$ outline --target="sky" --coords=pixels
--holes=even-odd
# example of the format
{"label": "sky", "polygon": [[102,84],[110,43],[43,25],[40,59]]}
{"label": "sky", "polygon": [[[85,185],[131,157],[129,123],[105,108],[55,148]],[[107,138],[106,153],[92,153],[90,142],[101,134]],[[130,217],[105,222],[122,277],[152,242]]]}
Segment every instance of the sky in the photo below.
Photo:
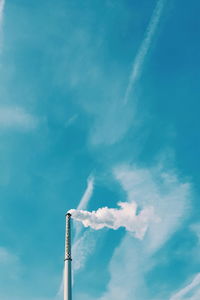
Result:
{"label": "sky", "polygon": [[74,220],[72,233],[73,237],[72,257],[73,271],[73,300],[200,300],[200,210],[199,197],[200,165],[199,160],[200,144],[199,133],[200,121],[199,117],[200,35],[199,0],[83,0],[0,0],[0,300],[61,300],[64,252],[65,214],[70,209],[84,209],[91,211],[104,207],[118,209],[118,202],[125,202],[128,208],[136,205],[138,217],[146,207],[152,207],[155,217],[149,221],[144,233],[140,238],[121,227],[117,229],[105,228],[98,230],[86,227]]}

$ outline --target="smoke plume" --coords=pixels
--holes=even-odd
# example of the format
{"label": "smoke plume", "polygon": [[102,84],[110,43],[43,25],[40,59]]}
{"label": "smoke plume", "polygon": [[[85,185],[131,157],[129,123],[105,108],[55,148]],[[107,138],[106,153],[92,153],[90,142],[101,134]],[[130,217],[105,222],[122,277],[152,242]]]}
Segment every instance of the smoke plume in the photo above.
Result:
{"label": "smoke plume", "polygon": [[137,212],[137,204],[134,202],[130,203],[124,202],[119,202],[118,204],[119,208],[115,209],[106,207],[100,208],[98,210],[90,212],[82,210],[77,210],[73,209],[69,211],[74,219],[81,222],[86,227],[90,227],[96,230],[101,229],[105,227],[110,228],[115,230],[121,227],[123,227],[128,231],[132,233],[135,237],[142,240],[148,228],[150,223],[153,222],[158,221],[158,219],[155,215],[153,207],[147,207]]}

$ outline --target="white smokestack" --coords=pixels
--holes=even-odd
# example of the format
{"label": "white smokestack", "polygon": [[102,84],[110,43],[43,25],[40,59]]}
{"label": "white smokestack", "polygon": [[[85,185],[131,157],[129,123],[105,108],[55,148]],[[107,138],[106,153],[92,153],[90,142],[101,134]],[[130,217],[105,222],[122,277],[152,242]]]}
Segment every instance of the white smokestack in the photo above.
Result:
{"label": "white smokestack", "polygon": [[65,248],[64,273],[64,300],[72,300],[72,284],[71,267],[71,260],[72,262],[71,253],[71,228],[70,223],[71,215],[72,214],[68,213],[66,215],[66,231]]}
{"label": "white smokestack", "polygon": [[144,236],[148,228],[150,223],[153,222],[158,221],[158,219],[155,215],[153,207],[147,207],[143,209],[137,214],[137,204],[134,202],[130,203],[126,202],[119,202],[118,205],[121,208],[115,209],[106,207],[100,208],[96,211],[88,212],[89,211],[71,209],[69,212],[75,220],[80,221],[86,227],[90,227],[96,230],[101,229],[105,227],[114,229],[115,230],[120,227],[124,227],[128,231],[132,233],[136,238],[143,239]]}

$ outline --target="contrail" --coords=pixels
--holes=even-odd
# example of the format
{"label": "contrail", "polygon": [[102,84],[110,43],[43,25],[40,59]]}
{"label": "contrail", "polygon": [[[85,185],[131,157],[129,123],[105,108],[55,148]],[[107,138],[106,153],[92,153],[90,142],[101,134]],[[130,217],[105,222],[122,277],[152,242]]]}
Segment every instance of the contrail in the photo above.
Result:
{"label": "contrail", "polygon": [[115,230],[121,227],[123,227],[128,231],[132,233],[135,237],[142,240],[151,222],[158,221],[158,219],[155,215],[153,207],[147,207],[141,210],[137,214],[137,204],[134,202],[130,203],[126,202],[118,202],[119,209],[110,208],[106,207],[100,208],[96,211],[89,212],[82,210],[77,210],[73,209],[69,211],[74,219],[81,222],[86,227],[90,227],[93,229],[97,230],[101,229],[105,227],[110,228]]}
{"label": "contrail", "polygon": [[125,92],[124,101],[125,105],[127,102],[131,92],[134,88],[135,84],[139,77],[141,73],[143,66],[145,58],[148,52],[151,45],[152,40],[154,36],[161,17],[163,10],[165,2],[165,0],[158,0],[158,1],[154,10],[148,26],[146,32],[145,37],[140,47],[135,59],[132,67],[132,71],[130,75],[128,84],[127,88]]}

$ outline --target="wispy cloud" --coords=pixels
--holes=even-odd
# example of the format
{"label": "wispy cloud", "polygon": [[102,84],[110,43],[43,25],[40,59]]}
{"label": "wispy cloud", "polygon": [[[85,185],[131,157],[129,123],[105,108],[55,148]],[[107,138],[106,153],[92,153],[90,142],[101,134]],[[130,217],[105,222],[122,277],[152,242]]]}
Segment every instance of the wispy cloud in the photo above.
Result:
{"label": "wispy cloud", "polygon": [[2,25],[3,17],[4,10],[5,4],[5,0],[0,0],[0,27]]}
{"label": "wispy cloud", "polygon": [[[134,297],[137,299],[144,299],[148,298],[148,292],[146,289],[145,278],[152,265],[152,254],[162,247],[177,230],[188,213],[188,209],[191,197],[191,188],[190,183],[182,182],[178,177],[174,171],[168,171],[163,168],[142,169],[126,165],[115,168],[114,173],[127,195],[127,200],[130,202],[136,201],[139,206],[150,205],[154,207],[156,214],[161,220],[159,225],[152,223],[150,226],[146,236],[142,242],[137,242],[127,234],[120,244],[115,250],[113,257],[111,259],[109,268],[111,278],[108,284],[106,292],[99,298],[102,300],[126,300]],[[119,271],[123,265],[123,273]]]}
{"label": "wispy cloud", "polygon": [[75,242],[73,246],[73,258],[74,256],[73,264],[73,268],[74,272],[76,272],[84,268],[85,265],[89,256],[94,250],[96,243],[96,239],[93,232],[89,230],[86,230]]}
{"label": "wispy cloud", "polygon": [[[87,185],[86,190],[85,190],[83,195],[77,207],[78,210],[82,209],[86,209],[91,198],[93,193],[94,187],[94,179],[93,175],[90,175],[87,180]],[[74,246],[79,237],[83,227],[82,225],[76,222],[74,224],[75,235],[74,240]],[[75,250],[73,249],[72,249],[73,251]]]}
{"label": "wispy cloud", "polygon": [[199,300],[200,298],[200,273],[198,273],[190,283],[186,286],[171,297],[170,300]]}
{"label": "wispy cloud", "polygon": [[125,165],[123,165],[114,169],[115,176],[119,181],[123,189],[126,191],[128,199],[131,202],[136,201],[137,204],[142,207],[147,206],[151,206],[155,208],[155,213],[161,220],[159,225],[152,223],[147,236],[148,242],[148,249],[154,251],[163,245],[163,244],[180,225],[184,216],[189,212],[188,208],[190,207],[190,200],[192,196],[191,191],[191,184],[188,182],[181,182],[174,171],[165,169],[164,167],[159,165],[149,169],[144,167],[144,169]]}
{"label": "wispy cloud", "polygon": [[38,124],[38,119],[27,112],[22,108],[20,107],[0,107],[0,129],[8,129],[25,131],[32,130],[36,128]]}
{"label": "wispy cloud", "polygon": [[[84,267],[86,261],[88,256],[93,250],[95,246],[95,243],[93,235],[90,230],[85,232],[81,235],[81,234],[83,227],[80,223],[75,222],[74,224],[75,232],[75,236],[73,245],[72,249],[73,257],[75,257],[75,262],[77,262],[73,265],[74,271],[78,271],[80,269]],[[92,196],[94,188],[94,179],[93,175],[90,175],[87,180],[87,186],[85,191],[77,207],[77,209],[87,209],[87,207]],[[90,244],[90,247],[85,247],[86,244]]]}
{"label": "wispy cloud", "polygon": [[2,35],[1,37],[2,31],[3,17],[4,14],[5,0],[0,0],[0,49],[1,51],[2,43]]}
{"label": "wispy cloud", "polygon": [[90,175],[87,180],[87,187],[80,201],[78,206],[77,207],[78,210],[85,209],[86,209],[89,202],[93,193],[94,187],[94,179],[93,175]]}
{"label": "wispy cloud", "polygon": [[134,88],[136,83],[140,76],[143,69],[144,63],[154,37],[161,18],[164,6],[166,0],[158,0],[158,1],[154,10],[145,34],[145,36],[138,51],[134,60],[131,72],[125,92],[124,96],[118,98],[121,93],[122,86],[120,86],[120,81],[118,84],[118,88],[108,79],[109,86],[108,88],[104,82],[103,84],[108,92],[106,96],[109,100],[104,103],[102,100],[99,102],[103,104],[98,104],[98,110],[94,108],[95,123],[92,132],[90,141],[93,145],[104,144],[110,145],[114,144],[124,137],[128,130],[132,124],[134,119],[136,116],[136,101],[128,103],[129,97],[131,92]]}
{"label": "wispy cloud", "polygon": [[155,34],[158,25],[162,14],[165,2],[165,0],[158,0],[158,1],[153,13],[145,35],[145,37],[142,43],[136,56],[133,64],[131,73],[128,84],[125,94],[124,98],[124,102],[127,103],[129,97],[131,92],[134,88],[135,84],[139,77],[142,71],[143,66],[145,58],[148,52]]}

